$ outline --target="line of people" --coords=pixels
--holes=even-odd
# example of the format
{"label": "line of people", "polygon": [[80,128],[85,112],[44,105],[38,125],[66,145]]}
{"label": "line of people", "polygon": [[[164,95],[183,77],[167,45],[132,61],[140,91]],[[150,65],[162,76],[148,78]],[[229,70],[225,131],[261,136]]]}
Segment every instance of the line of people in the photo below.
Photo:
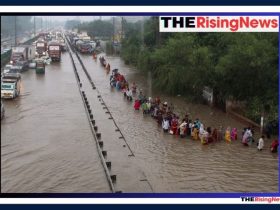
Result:
{"label": "line of people", "polygon": [[[100,55],[99,60],[103,67],[105,67],[107,74],[109,74],[111,68],[109,63],[108,63],[104,57],[105,56],[101,56]],[[95,59],[97,58],[95,52],[93,55],[93,59],[97,60]]]}
{"label": "line of people", "polygon": [[[167,102],[162,103],[159,97],[152,99],[151,97],[147,98],[140,89],[139,93],[136,97],[137,87],[134,81],[132,84],[130,89],[129,84],[123,75],[119,73],[118,69],[113,69],[110,78],[110,85],[118,90],[123,92],[124,96],[128,101],[132,101],[134,96],[135,99],[134,104],[134,110],[139,110],[141,109],[144,115],[149,115],[155,119],[159,126],[162,126],[163,132],[182,137],[180,138],[190,137],[194,140],[199,140],[204,145],[223,140],[224,139],[228,144],[232,141],[237,141],[238,137],[238,133],[237,128],[232,128],[228,127],[225,131],[221,125],[218,129],[209,126],[205,127],[203,123],[198,119],[194,121],[191,120],[188,113],[180,120],[179,116],[174,113],[174,105],[171,103],[169,106]],[[255,141],[253,136],[254,132],[251,127],[247,127],[243,129],[241,141],[244,146],[252,145]],[[259,151],[263,150],[264,146],[264,136],[260,136],[262,137],[258,140],[257,147]],[[277,139],[271,143],[271,152],[277,152],[279,144]]]}

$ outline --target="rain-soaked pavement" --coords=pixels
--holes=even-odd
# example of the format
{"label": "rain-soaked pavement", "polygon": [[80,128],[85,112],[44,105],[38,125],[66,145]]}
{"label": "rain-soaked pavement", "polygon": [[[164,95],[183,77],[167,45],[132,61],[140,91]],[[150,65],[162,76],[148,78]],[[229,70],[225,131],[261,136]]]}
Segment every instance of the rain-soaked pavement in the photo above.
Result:
{"label": "rain-soaked pavement", "polygon": [[[87,95],[105,147],[108,152],[108,157],[112,162],[112,172],[117,175],[116,189],[127,192],[278,192],[278,156],[269,152],[270,141],[265,142],[265,150],[258,152],[255,145],[246,148],[238,141],[228,144],[223,141],[204,146],[197,141],[164,134],[161,129],[152,118],[134,110],[131,102],[126,101],[120,92],[110,87],[109,82],[109,76],[99,62],[94,60],[88,55],[80,55],[98,90],[102,96],[127,142],[119,138],[119,134],[98,100],[96,91],[91,89],[82,70],[78,70],[85,91]],[[1,122],[1,192],[111,192],[97,151],[96,144],[92,135],[75,78],[71,61],[68,53],[63,53],[61,63],[54,63],[47,66],[45,75],[37,75],[33,69],[22,74],[22,89],[21,96],[14,100],[5,100],[6,116]],[[218,127],[219,125],[235,127],[241,130],[244,126],[221,111],[204,105],[191,104],[180,97],[172,97],[153,91],[149,87],[151,83],[149,75],[143,75],[130,66],[125,65],[118,56],[105,56],[112,68],[117,68],[126,77],[129,82],[135,81],[144,92],[152,96],[160,96],[163,101],[173,102],[178,113],[190,112],[193,119],[197,117],[207,126]],[[135,156],[130,156],[129,146]]]}

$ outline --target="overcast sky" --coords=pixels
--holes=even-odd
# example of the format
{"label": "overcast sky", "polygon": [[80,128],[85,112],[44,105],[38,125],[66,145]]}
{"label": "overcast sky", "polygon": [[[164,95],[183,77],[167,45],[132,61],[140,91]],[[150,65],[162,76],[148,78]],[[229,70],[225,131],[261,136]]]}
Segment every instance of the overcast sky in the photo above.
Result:
{"label": "overcast sky", "polygon": [[[45,16],[42,18],[54,21],[56,20],[57,21],[64,21],[76,19],[80,19],[82,21],[91,21],[97,19],[101,18],[99,17],[101,16]],[[104,17],[103,15],[102,19],[110,19],[110,17]]]}
{"label": "overcast sky", "polygon": [[[103,20],[107,20],[113,17],[111,16],[45,16],[42,18],[47,19],[53,21],[64,21],[76,19],[76,20],[87,21],[91,21],[96,20],[101,18]],[[131,21],[135,20],[139,20],[143,18],[142,16],[137,17],[131,16],[126,18],[130,19]],[[120,18],[120,16],[115,16],[118,17]]]}

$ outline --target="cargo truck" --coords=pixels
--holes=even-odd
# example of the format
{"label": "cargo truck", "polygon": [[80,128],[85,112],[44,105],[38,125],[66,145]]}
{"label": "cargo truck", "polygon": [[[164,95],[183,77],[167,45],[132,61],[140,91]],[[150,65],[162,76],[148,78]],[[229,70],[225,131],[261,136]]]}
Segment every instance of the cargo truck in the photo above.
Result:
{"label": "cargo truck", "polygon": [[15,62],[19,60],[27,60],[28,58],[28,51],[26,47],[13,47],[12,50],[11,59],[9,59],[13,62]]}
{"label": "cargo truck", "polygon": [[10,60],[14,63],[16,63],[18,61],[30,61],[34,59],[35,57],[35,47],[31,45],[24,45],[17,47],[13,47],[12,50],[11,56]]}
{"label": "cargo truck", "polygon": [[47,47],[47,43],[43,40],[38,40],[36,44],[36,53],[37,53],[39,57],[46,55]]}
{"label": "cargo truck", "polygon": [[48,47],[48,51],[49,57],[50,57],[52,61],[60,61],[61,57],[61,47],[60,43],[56,42],[50,42]]}
{"label": "cargo truck", "polygon": [[13,99],[20,95],[20,84],[21,80],[20,77],[16,77],[5,75],[4,75],[2,79],[1,86],[1,98],[8,99]]}

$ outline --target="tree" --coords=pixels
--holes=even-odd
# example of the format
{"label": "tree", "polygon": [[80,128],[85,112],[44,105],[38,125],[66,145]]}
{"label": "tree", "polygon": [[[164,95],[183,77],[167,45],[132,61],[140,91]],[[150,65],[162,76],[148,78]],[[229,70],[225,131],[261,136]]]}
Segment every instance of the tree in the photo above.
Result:
{"label": "tree", "polygon": [[78,20],[67,20],[65,23],[65,28],[69,30],[73,30],[74,28],[78,28],[78,26],[82,23]]}
{"label": "tree", "polygon": [[[268,114],[269,119],[278,119],[278,38],[277,33],[167,33],[158,33],[158,18],[153,17],[144,22],[144,33],[141,30],[142,23],[131,24],[127,23],[125,33],[125,39],[123,42],[121,55],[126,62],[134,65],[143,71],[151,71],[153,76],[154,86],[165,92],[172,94],[191,95],[200,97],[203,87],[206,86],[213,88],[219,102],[223,103],[227,98],[246,102],[247,106],[246,115],[257,122],[261,113],[265,110]],[[140,37],[142,33],[144,37]]]}
{"label": "tree", "polygon": [[84,23],[79,26],[79,30],[82,31],[87,31],[90,36],[95,37],[95,36],[102,37],[111,37],[113,34],[113,24],[110,22],[108,21],[96,20],[88,23]]}

